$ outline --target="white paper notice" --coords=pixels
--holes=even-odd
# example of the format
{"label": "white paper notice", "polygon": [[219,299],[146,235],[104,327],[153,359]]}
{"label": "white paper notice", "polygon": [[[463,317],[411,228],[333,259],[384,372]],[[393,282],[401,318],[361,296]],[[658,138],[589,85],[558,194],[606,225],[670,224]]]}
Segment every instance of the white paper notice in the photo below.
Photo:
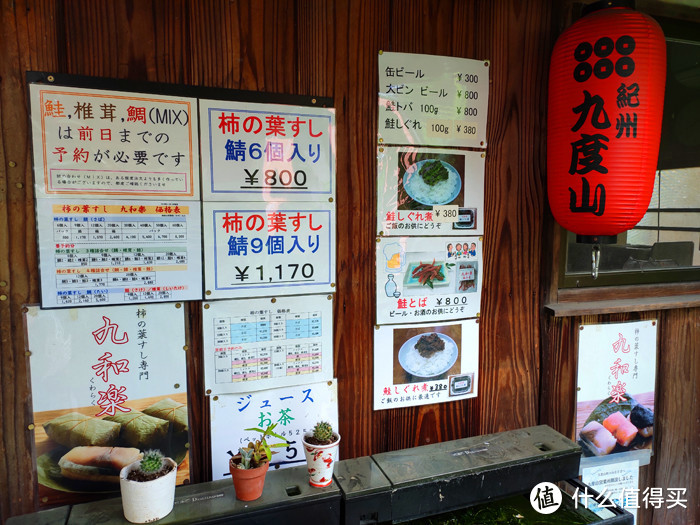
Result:
{"label": "white paper notice", "polygon": [[482,246],[480,237],[437,237],[429,238],[407,237],[379,238],[376,254],[377,296],[377,324],[421,322],[448,320],[476,317],[479,312],[483,277]]}
{"label": "white paper notice", "polygon": [[175,197],[181,200],[199,200],[199,158],[198,153],[196,100],[190,98],[30,84],[34,160],[35,190],[38,197],[77,195],[127,196],[133,199],[151,199],[159,197]]}
{"label": "white paper notice", "polygon": [[395,326],[381,326],[375,331],[374,346],[374,410],[388,409],[409,406],[425,405],[477,397],[479,350],[479,329],[477,320],[467,320],[456,323],[441,323]]}
{"label": "white paper notice", "polygon": [[335,207],[333,203],[317,202],[282,203],[278,202],[258,203],[205,203],[203,212],[204,228],[205,286],[208,298],[236,298],[332,292],[335,278]]}
{"label": "white paper notice", "polygon": [[[120,490],[118,484],[107,484],[90,474],[78,478],[63,470],[63,458],[71,447],[88,445],[160,450],[178,463],[177,484],[183,484],[189,477],[188,445],[189,439],[184,314],[175,304],[146,304],[75,309],[42,310],[35,306],[28,307],[24,318],[31,365],[32,417],[38,493],[43,505],[54,505],[72,501],[79,495],[84,499],[88,493],[101,494]],[[140,427],[134,430],[143,421],[147,431]]]}
{"label": "white paper notice", "polygon": [[415,236],[478,235],[483,234],[484,178],[485,159],[483,152],[432,149],[380,147],[378,154],[378,232],[385,236]]}
{"label": "white paper notice", "polygon": [[407,145],[455,146],[486,148],[486,129],[489,89],[489,61],[418,54],[384,52],[379,54],[379,95],[378,134],[380,141],[386,144]]}
{"label": "white paper notice", "polygon": [[[306,464],[305,456],[302,446],[302,438],[305,432],[311,431],[316,423],[321,420],[330,422],[334,429],[342,435],[342,429],[338,429],[337,380],[248,393],[213,396],[210,401],[211,435],[212,480],[230,477],[228,466],[229,459],[238,452],[238,448],[259,437],[259,433],[243,429],[256,427],[265,429],[270,424],[278,424],[273,431],[285,437],[288,444],[286,449],[278,448],[271,461],[271,466],[281,468]],[[268,443],[279,443],[273,437]]]}
{"label": "white paper notice", "polygon": [[624,453],[630,456],[645,452],[648,460],[652,448],[655,420],[654,411],[657,329],[655,320],[619,323],[583,325],[579,329],[576,429],[576,437],[582,446],[584,454],[582,465],[587,466],[588,457]]}
{"label": "white paper notice", "polygon": [[329,380],[333,377],[332,295],[307,295],[301,296],[206,302],[202,311],[203,321],[205,368],[205,389],[212,394],[244,392]]}
{"label": "white paper notice", "polygon": [[176,308],[174,304],[148,304],[59,310],[42,310],[35,306],[29,307],[26,316],[28,348],[31,353],[32,402],[35,413],[75,407],[95,407],[95,415],[111,415],[123,411],[121,407],[133,400],[171,393],[186,392],[185,340],[183,310]]}
{"label": "white paper notice", "polygon": [[[607,501],[606,505],[612,502],[619,507],[623,508],[632,514],[636,524],[637,514],[637,508],[639,508],[639,461],[623,461],[596,467],[582,469],[582,482],[599,492]],[[599,505],[592,499],[588,499],[588,509],[595,511]]]}
{"label": "white paper notice", "polygon": [[42,307],[65,307],[201,299],[202,292],[200,203],[195,201],[168,203],[145,201],[132,202],[105,200],[80,200],[37,199],[37,213],[42,301]]}
{"label": "white paper notice", "polygon": [[204,201],[326,201],[335,196],[335,109],[209,100],[200,100],[200,112],[202,125],[203,193]]}

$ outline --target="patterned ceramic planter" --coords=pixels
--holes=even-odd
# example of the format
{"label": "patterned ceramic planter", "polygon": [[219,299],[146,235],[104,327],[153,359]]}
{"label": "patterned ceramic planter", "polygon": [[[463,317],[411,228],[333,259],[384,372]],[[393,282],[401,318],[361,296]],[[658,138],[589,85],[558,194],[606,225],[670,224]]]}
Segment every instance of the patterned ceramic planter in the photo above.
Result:
{"label": "patterned ceramic planter", "polygon": [[340,436],[336,433],[333,435],[338,439],[330,445],[315,445],[307,442],[307,438],[311,437],[313,433],[306,433],[303,438],[303,446],[307,462],[307,467],[310,478],[309,482],[312,487],[327,487],[332,483],[334,466],[337,456],[340,440]]}

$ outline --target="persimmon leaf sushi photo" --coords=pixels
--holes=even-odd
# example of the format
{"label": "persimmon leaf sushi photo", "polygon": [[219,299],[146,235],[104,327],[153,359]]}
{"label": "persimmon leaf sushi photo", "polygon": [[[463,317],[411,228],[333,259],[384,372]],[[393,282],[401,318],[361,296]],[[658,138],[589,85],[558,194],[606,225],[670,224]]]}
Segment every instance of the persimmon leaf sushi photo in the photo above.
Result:
{"label": "persimmon leaf sushi photo", "polygon": [[618,403],[610,397],[603,400],[592,410],[578,436],[579,441],[585,456],[599,456],[639,449],[651,448],[653,440],[653,427],[654,411],[641,404],[630,395],[624,394]]}

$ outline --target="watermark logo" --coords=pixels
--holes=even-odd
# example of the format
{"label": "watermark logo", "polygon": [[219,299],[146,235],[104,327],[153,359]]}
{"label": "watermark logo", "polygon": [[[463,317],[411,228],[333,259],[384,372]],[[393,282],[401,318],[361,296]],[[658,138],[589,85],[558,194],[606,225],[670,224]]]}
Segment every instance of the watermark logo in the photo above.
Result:
{"label": "watermark logo", "polygon": [[558,510],[562,502],[562,494],[560,490],[555,484],[548,482],[541,482],[534,487],[530,494],[530,502],[534,510],[535,510],[541,514],[550,514]]}

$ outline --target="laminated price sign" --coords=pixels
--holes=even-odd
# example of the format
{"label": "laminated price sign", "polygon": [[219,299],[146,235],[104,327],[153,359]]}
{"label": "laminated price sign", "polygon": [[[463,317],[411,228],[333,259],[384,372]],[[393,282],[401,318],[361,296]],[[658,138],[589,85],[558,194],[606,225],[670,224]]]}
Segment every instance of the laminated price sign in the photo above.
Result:
{"label": "laminated price sign", "polygon": [[379,91],[378,132],[380,142],[385,144],[410,145],[452,146],[486,148],[486,129],[489,88],[489,61],[406,53],[384,53],[379,54]]}
{"label": "laminated price sign", "polygon": [[37,222],[41,278],[42,304],[43,308],[111,305],[127,303],[162,302],[200,299],[202,291],[201,258],[201,230],[200,203],[192,201],[162,202],[156,201],[140,201],[133,203],[121,200],[86,199],[52,199],[37,199]]}
{"label": "laminated price sign", "polygon": [[479,315],[483,277],[482,241],[481,237],[436,237],[428,238],[406,237],[381,237],[376,245],[377,311],[377,325],[389,324],[440,321],[475,317]]}
{"label": "laminated price sign", "polygon": [[276,295],[290,295],[310,293],[326,293],[334,291],[335,267],[335,209],[333,203],[298,203],[262,202],[258,203],[204,203],[204,218],[205,286],[208,298],[237,298]]}
{"label": "laminated price sign", "polygon": [[201,100],[200,113],[203,125],[202,138],[202,167],[204,176],[203,193],[205,201],[256,201],[273,199],[277,201],[327,201],[335,195],[335,116],[334,108],[323,108],[208,100]]}
{"label": "laminated price sign", "polygon": [[262,390],[267,388],[289,386],[332,379],[333,363],[332,294],[236,300],[222,300],[206,302],[202,310],[203,318],[205,389],[213,394],[220,394]]}
{"label": "laminated price sign", "polygon": [[59,198],[66,195],[103,196],[107,198],[152,199],[166,196],[184,200],[199,200],[199,183],[196,100],[189,98],[87,89],[62,86],[30,84],[36,196],[40,198]]}
{"label": "laminated price sign", "polygon": [[481,235],[484,230],[484,180],[485,156],[484,152],[408,147],[380,146],[377,154],[378,194],[377,232],[384,236],[426,236]]}
{"label": "laminated price sign", "polygon": [[426,405],[476,397],[478,392],[479,331],[478,320],[473,319],[456,322],[443,322],[388,326],[380,326],[374,333],[374,410],[380,410],[410,406]]}
{"label": "laminated price sign", "polygon": [[[229,459],[250,442],[261,435],[246,428],[266,428],[272,424],[276,425],[274,431],[283,437],[288,445],[284,448],[276,448],[271,461],[271,468],[284,468],[307,464],[301,442],[305,432],[311,431],[316,423],[321,420],[330,422],[334,429],[343,434],[338,425],[337,379],[316,383],[283,387],[267,390],[212,396],[210,400],[212,480],[231,478],[228,467]],[[281,443],[278,439],[272,438],[269,443]]]}

